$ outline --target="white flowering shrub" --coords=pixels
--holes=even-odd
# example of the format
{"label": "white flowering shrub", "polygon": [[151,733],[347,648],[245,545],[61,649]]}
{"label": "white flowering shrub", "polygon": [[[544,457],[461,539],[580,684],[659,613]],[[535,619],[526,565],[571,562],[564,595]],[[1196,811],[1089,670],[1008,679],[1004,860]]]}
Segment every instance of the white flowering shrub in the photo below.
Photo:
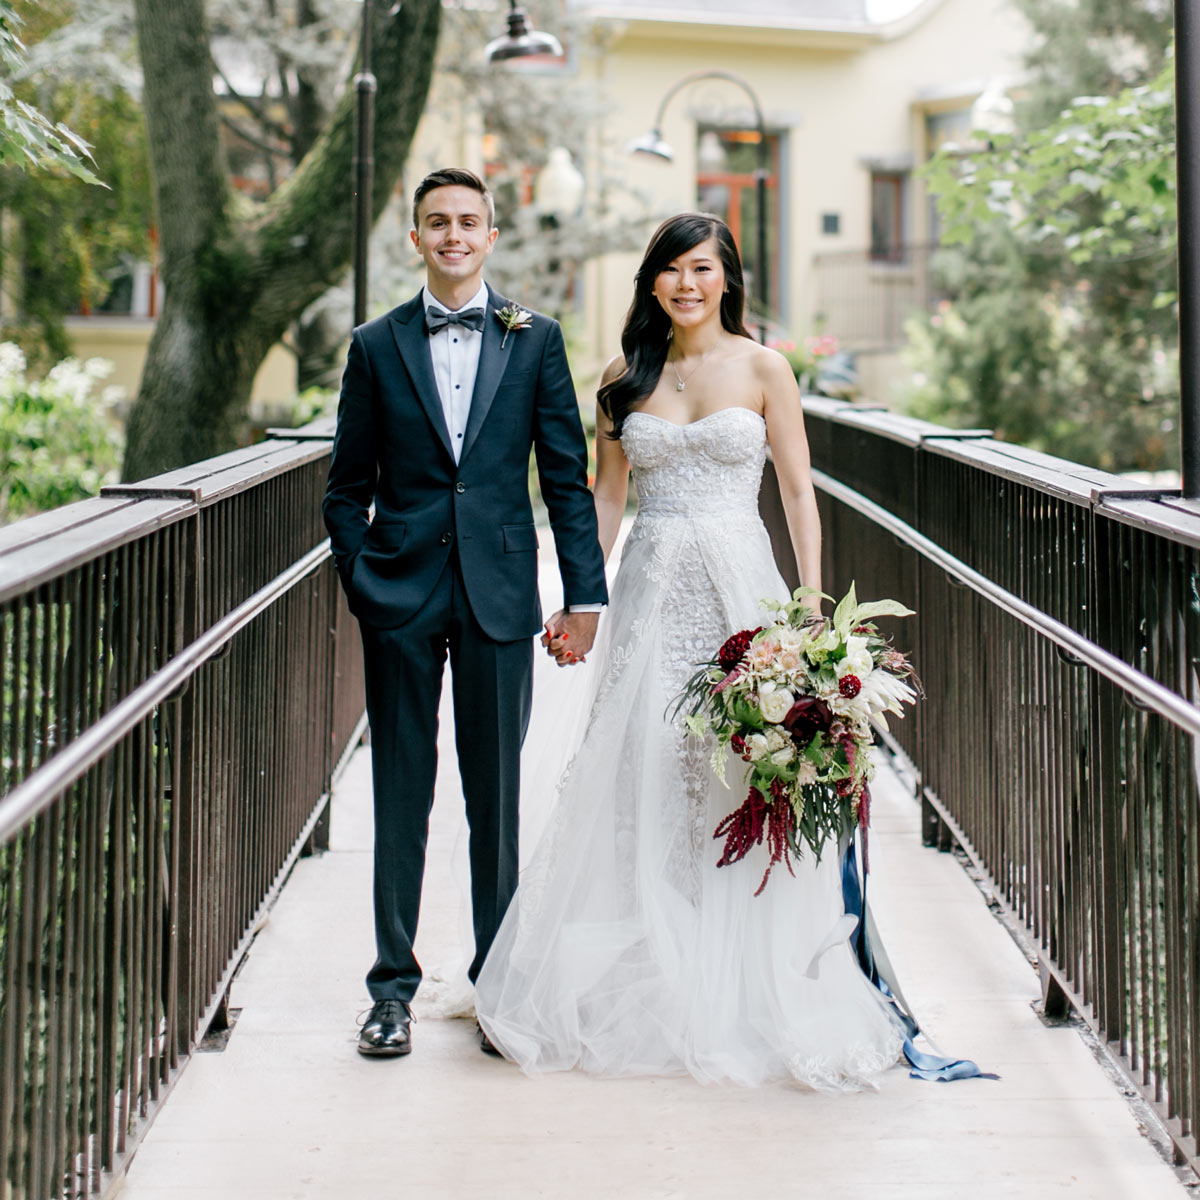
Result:
{"label": "white flowering shrub", "polygon": [[0,524],[97,494],[104,484],[117,481],[123,445],[120,429],[110,411],[125,393],[120,387],[100,385],[113,371],[113,363],[102,358],[62,360],[41,380],[27,378],[25,356],[15,344],[0,342]]}

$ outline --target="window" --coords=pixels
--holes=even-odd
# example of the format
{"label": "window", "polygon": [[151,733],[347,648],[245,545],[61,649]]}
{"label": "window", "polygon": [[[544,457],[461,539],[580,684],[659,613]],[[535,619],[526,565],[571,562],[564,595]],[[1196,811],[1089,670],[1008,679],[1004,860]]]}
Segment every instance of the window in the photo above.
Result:
{"label": "window", "polygon": [[873,261],[898,263],[905,261],[904,222],[905,197],[908,172],[873,170],[871,174],[871,201],[870,256]]}
{"label": "window", "polygon": [[[747,298],[754,302],[759,296],[757,253],[759,224],[757,178],[759,135],[756,129],[700,129],[697,158],[697,195],[699,208],[722,217],[730,227],[742,257]],[[769,307],[775,312],[780,310],[779,197],[779,137],[766,134],[766,268]]]}

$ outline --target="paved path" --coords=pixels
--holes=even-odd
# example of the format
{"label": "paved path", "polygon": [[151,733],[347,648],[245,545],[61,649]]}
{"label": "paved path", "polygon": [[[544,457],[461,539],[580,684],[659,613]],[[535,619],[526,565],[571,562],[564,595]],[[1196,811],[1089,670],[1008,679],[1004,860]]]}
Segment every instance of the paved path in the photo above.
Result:
{"label": "paved path", "polygon": [[[915,1081],[898,1065],[874,1092],[830,1096],[783,1085],[751,1089],[700,1085],[688,1079],[597,1080],[575,1073],[532,1080],[478,1050],[471,1021],[426,1019],[415,1025],[413,1055],[403,1060],[365,1061],[353,1049],[357,1014],[368,1005],[362,977],[371,960],[369,749],[357,752],[335,793],[330,853],[299,863],[235,982],[231,998],[241,1014],[223,1052],[195,1055],[131,1164],[121,1200],[334,1200],[408,1196],[470,1200],[542,1197],[703,1200],[736,1196],[947,1200],[1063,1196],[1116,1200],[1181,1200],[1186,1191],[1138,1127],[1135,1115],[1074,1027],[1045,1027],[1036,1015],[1037,976],[954,858],[920,847],[917,807],[889,773],[875,787],[875,841],[890,897],[884,930],[911,1002],[945,1051],[971,1056],[1003,1078],[942,1084]],[[459,920],[459,899],[449,866],[461,809],[447,712],[443,715],[443,754],[418,952],[426,965],[448,960]]]}
{"label": "paved path", "polygon": [[[871,1197],[875,1200],[1062,1196],[1180,1200],[1184,1190],[1138,1129],[1133,1113],[1074,1028],[1045,1028],[1034,1013],[1037,977],[953,857],[920,847],[916,807],[893,782],[877,788],[876,823],[892,894],[891,925],[903,930],[907,991],[935,1037],[947,1050],[974,1056],[1003,1079],[940,1084],[911,1081],[901,1066],[888,1073],[879,1092],[830,1096],[779,1085],[757,1089],[701,1086],[685,1078],[603,1082],[576,1074],[532,1080],[478,1052],[469,1021],[426,1019],[415,1026],[414,1053],[406,1060],[366,1061],[354,1052],[355,1015],[367,1003],[361,977],[372,956],[369,898],[370,841],[369,750],[356,754],[336,793],[331,852],[299,863],[233,987],[233,1003],[242,1010],[224,1052],[196,1054],[138,1152],[122,1194],[123,1200],[263,1200],[413,1196],[446,1198],[569,1197]],[[437,961],[454,939],[459,899],[448,870],[457,798],[448,786],[437,805],[421,951],[425,962]]]}

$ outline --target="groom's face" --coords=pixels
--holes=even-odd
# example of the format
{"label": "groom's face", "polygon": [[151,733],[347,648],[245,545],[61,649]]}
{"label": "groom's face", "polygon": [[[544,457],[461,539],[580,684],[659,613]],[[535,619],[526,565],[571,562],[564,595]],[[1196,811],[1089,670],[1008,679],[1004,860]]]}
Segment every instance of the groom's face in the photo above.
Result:
{"label": "groom's face", "polygon": [[421,201],[418,214],[420,226],[409,235],[426,265],[429,283],[434,288],[458,289],[473,281],[477,287],[484,263],[496,239],[497,230],[490,225],[484,197],[472,188],[456,185],[432,189]]}

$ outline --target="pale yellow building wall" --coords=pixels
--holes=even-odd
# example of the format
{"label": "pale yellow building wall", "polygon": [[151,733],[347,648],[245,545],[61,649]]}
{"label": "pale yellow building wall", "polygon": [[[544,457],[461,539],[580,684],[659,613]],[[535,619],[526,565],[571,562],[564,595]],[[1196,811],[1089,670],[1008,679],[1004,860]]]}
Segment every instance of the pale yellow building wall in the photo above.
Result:
{"label": "pale yellow building wall", "polygon": [[[786,324],[795,335],[807,334],[812,305],[812,261],[814,254],[839,250],[865,250],[870,242],[870,160],[909,157],[915,167],[925,159],[922,96],[938,94],[941,107],[959,91],[963,108],[969,106],[988,79],[1017,76],[1029,36],[1027,25],[1004,0],[929,0],[908,18],[882,30],[879,39],[806,44],[804,34],[630,23],[602,65],[604,80],[617,105],[604,130],[611,144],[620,145],[646,131],[663,96],[676,81],[695,69],[722,69],[742,76],[758,95],[769,130],[785,135],[782,168]],[[706,81],[679,93],[668,106],[661,132],[677,153],[670,165],[641,157],[629,159],[629,182],[649,193],[661,215],[695,207],[697,116],[723,104],[730,113],[749,117],[748,101],[735,85]],[[636,256],[614,255],[588,272],[588,321],[601,356],[617,347],[621,319],[629,298]],[[928,237],[927,202],[919,179],[909,186],[905,238],[912,243]],[[819,232],[822,212],[840,213],[841,233],[827,236]]]}
{"label": "pale yellow building wall", "polygon": [[[601,58],[581,54],[583,77],[600,80],[612,108],[597,131],[595,154],[616,155],[630,190],[647,196],[655,219],[646,222],[647,239],[658,218],[695,207],[697,117],[724,114],[729,124],[749,124],[751,108],[743,92],[732,84],[707,81],[681,91],[668,105],[661,132],[677,153],[671,164],[621,154],[625,144],[648,129],[663,97],[685,74],[702,69],[721,69],[744,77],[759,97],[769,130],[784,135],[781,209],[785,323],[794,336],[809,334],[813,309],[813,255],[840,250],[866,250],[870,236],[870,160],[908,156],[914,167],[924,161],[924,108],[968,107],[986,82],[998,76],[1016,78],[1029,36],[1027,26],[1006,0],[926,0],[908,16],[868,36],[631,21],[608,29],[608,52]],[[602,364],[616,351],[639,254],[615,253],[589,264],[583,275],[579,390],[589,393]],[[445,81],[435,79],[428,115],[418,130],[404,182],[407,189],[431,167],[455,162],[481,169],[481,120],[469,101]],[[925,189],[915,177],[908,188],[905,239],[918,244],[929,237]],[[827,236],[819,231],[823,212],[840,213],[841,233]],[[599,177],[598,162],[580,164],[588,180]]]}
{"label": "pale yellow building wall", "polygon": [[[105,383],[120,385],[130,400],[136,395],[155,323],[152,318],[94,316],[69,318],[65,323],[74,356],[83,359],[99,357],[113,361],[114,371]],[[270,416],[293,401],[297,393],[297,357],[284,345],[276,344],[268,353],[256,375],[252,389],[250,408],[251,417]]]}
{"label": "pale yellow building wall", "polygon": [[[595,150],[620,167],[630,190],[647,196],[655,218],[646,222],[646,238],[660,217],[695,207],[697,116],[721,109],[742,126],[750,120],[749,102],[737,86],[709,81],[679,92],[666,111],[662,133],[677,153],[671,164],[623,154],[625,144],[647,130],[664,95],[683,76],[700,69],[722,69],[742,76],[758,94],[770,130],[784,135],[782,237],[786,325],[796,337],[810,333],[814,254],[842,250],[865,250],[869,242],[869,159],[910,155],[915,166],[925,159],[923,94],[938,96],[928,107],[969,106],[985,82],[998,76],[1015,77],[1030,34],[1007,0],[926,0],[913,14],[870,37],[635,22],[608,31],[608,51],[601,59],[582,53],[582,79],[600,79],[611,108],[596,131]],[[453,163],[483,170],[482,115],[455,81],[435,76],[426,113],[418,128],[400,186],[398,209],[388,217],[407,230],[407,196],[427,170]],[[590,263],[583,274],[576,369],[581,396],[590,396],[603,363],[616,352],[640,254],[614,253]],[[295,364],[287,350],[276,347],[255,381],[255,404],[273,403],[295,391]],[[121,359],[123,378],[137,379],[143,354],[116,335],[95,333],[96,352]],[[926,202],[919,179],[909,187],[906,239],[917,243],[927,238]],[[840,235],[820,234],[820,214],[829,211],[841,215]],[[590,188],[584,204],[596,204],[593,182],[600,174],[595,160],[580,164]],[[886,377],[863,363],[866,380]]]}

